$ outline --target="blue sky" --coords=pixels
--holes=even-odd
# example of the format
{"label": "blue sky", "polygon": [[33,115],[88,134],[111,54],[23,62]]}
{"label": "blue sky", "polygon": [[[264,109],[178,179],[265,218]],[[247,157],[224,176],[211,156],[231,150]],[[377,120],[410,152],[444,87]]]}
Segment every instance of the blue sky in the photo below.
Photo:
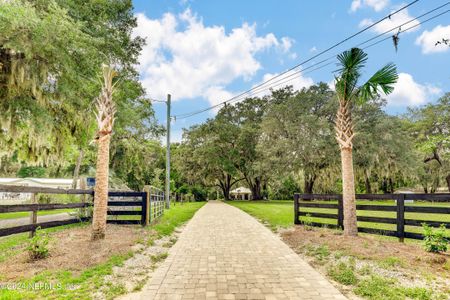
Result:
{"label": "blue sky", "polygon": [[[164,99],[167,93],[173,94],[172,116],[201,109],[228,99],[316,54],[402,6],[408,2],[392,0],[323,0],[319,1],[277,0],[222,1],[214,0],[143,0],[134,2],[135,12],[138,18],[138,27],[134,33],[147,38],[147,45],[141,53],[139,68],[142,82],[149,96],[158,99]],[[364,76],[368,76],[387,62],[393,62],[397,65],[400,76],[395,92],[388,97],[387,112],[394,114],[403,113],[408,106],[418,106],[434,101],[445,92],[450,91],[450,47],[434,46],[435,42],[443,37],[450,38],[450,12],[400,35],[399,49],[397,53],[390,40],[367,49],[369,60]],[[443,4],[445,0],[422,0],[397,15],[307,64],[304,67],[334,55]],[[298,89],[321,81],[332,83],[335,65],[331,64],[319,70],[294,76],[290,83]],[[203,122],[214,115],[214,110],[185,119],[178,119],[172,123],[172,134],[174,142],[181,139],[182,128]],[[154,104],[159,122],[166,123],[165,104]],[[449,9],[450,5],[425,17],[421,21]],[[417,24],[415,20],[401,29]],[[263,95],[266,90],[257,95]]]}

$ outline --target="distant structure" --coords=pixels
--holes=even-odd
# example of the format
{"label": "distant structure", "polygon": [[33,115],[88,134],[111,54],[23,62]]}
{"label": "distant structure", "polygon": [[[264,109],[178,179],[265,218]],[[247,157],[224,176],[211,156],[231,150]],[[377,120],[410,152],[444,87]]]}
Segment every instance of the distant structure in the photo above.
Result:
{"label": "distant structure", "polygon": [[245,187],[240,187],[231,191],[230,194],[231,199],[238,200],[251,200],[252,198],[252,194],[251,190]]}
{"label": "distant structure", "polygon": [[[0,178],[0,185],[8,185],[23,186],[38,187],[55,188],[66,189],[70,189],[72,186],[73,179],[49,178]],[[24,202],[31,199],[31,193],[20,193],[4,192],[0,192],[0,196],[1,204],[8,204],[9,201],[11,203]],[[78,182],[77,185],[78,186],[80,182]]]}

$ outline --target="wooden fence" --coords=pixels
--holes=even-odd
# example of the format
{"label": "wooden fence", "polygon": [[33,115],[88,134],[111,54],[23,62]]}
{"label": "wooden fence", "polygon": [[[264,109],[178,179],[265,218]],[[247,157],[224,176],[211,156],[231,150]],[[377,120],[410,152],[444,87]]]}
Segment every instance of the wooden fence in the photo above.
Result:
{"label": "wooden fence", "polygon": [[[391,218],[375,216],[357,216],[358,222],[364,222],[380,224],[389,224],[396,225],[396,230],[392,230],[363,227],[358,227],[358,232],[377,234],[396,237],[402,242],[404,238],[419,239],[423,239],[423,235],[419,233],[405,231],[405,226],[421,226],[425,223],[433,227],[438,227],[444,224],[446,228],[450,228],[450,222],[442,221],[433,221],[421,219],[409,218],[405,218],[405,213],[450,214],[450,207],[408,205],[408,201],[446,202],[450,202],[450,194],[357,194],[355,199],[360,200],[376,201],[383,200],[395,200],[395,205],[382,205],[360,204],[356,205],[357,211],[364,211],[387,212],[395,213],[396,218]],[[300,219],[305,216],[313,218],[336,220],[332,223],[312,222],[307,223],[312,226],[326,226],[332,228],[339,228],[343,229],[344,223],[343,206],[342,195],[334,194],[294,194],[294,223],[299,224],[306,223]],[[314,212],[302,210],[302,208],[333,209],[335,213]],[[327,203],[332,201],[336,203]]]}
{"label": "wooden fence", "polygon": [[165,192],[160,189],[150,186],[146,186],[145,185],[144,190],[146,193],[147,201],[146,205],[148,206],[148,214],[146,215],[146,219],[145,224],[147,225],[163,215],[165,207]]}
{"label": "wooden fence", "polygon": [[[18,186],[0,185],[0,192],[29,193],[33,194],[32,199],[36,199],[38,194],[54,194],[81,195],[82,202],[78,203],[58,203],[42,204],[36,203],[24,204],[0,205],[0,213],[23,212],[30,212],[30,224],[4,228],[0,228],[0,236],[4,236],[24,232],[31,232],[32,235],[37,227],[47,228],[83,222],[90,220],[90,216],[81,213],[78,217],[62,220],[42,222],[37,222],[37,211],[64,209],[84,209],[92,206],[92,201],[87,201],[84,196],[88,195],[93,197],[94,190],[70,189],[66,190],[62,189],[35,187]],[[138,224],[147,225],[146,219],[149,214],[147,199],[147,192],[112,191],[108,193],[108,223],[123,224]],[[138,219],[133,218],[138,216]]]}

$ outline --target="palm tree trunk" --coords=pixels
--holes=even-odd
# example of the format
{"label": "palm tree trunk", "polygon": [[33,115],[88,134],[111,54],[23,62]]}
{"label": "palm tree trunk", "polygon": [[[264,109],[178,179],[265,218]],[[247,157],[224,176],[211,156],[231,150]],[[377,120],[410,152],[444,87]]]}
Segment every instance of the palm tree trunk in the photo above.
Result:
{"label": "palm tree trunk", "polygon": [[101,239],[105,237],[107,214],[108,190],[109,164],[109,155],[110,139],[110,135],[106,135],[99,139],[98,144],[97,162],[96,173],[96,182],[94,192],[94,206],[92,226],[92,240]]}
{"label": "palm tree trunk", "polygon": [[352,148],[341,148],[342,175],[343,183],[343,195],[344,217],[344,235],[353,236],[357,236],[357,227],[356,210],[355,187],[353,165]]}

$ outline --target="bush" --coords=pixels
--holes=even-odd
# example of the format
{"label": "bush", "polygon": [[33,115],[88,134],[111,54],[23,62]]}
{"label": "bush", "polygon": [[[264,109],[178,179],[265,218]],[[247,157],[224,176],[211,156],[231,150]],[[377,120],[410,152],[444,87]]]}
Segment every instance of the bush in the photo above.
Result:
{"label": "bush", "polygon": [[336,281],[344,285],[355,285],[357,282],[357,278],[354,272],[354,267],[346,264],[342,262],[339,263],[329,268],[328,273],[329,276]]}
{"label": "bush", "polygon": [[30,240],[27,249],[29,253],[31,259],[35,260],[38,259],[42,259],[48,257],[49,253],[48,246],[49,240],[48,235],[43,232],[42,232],[40,227],[36,228],[35,234]]}
{"label": "bush", "polygon": [[424,237],[424,247],[427,252],[432,252],[436,253],[443,252],[447,251],[448,247],[448,242],[445,236],[446,230],[445,224],[441,224],[440,228],[435,230],[425,223],[423,223],[422,225],[423,227],[425,239]]}
{"label": "bush", "polygon": [[38,178],[42,178],[46,176],[46,170],[44,167],[34,166],[22,166],[17,173],[17,176],[21,178],[32,177]]}

